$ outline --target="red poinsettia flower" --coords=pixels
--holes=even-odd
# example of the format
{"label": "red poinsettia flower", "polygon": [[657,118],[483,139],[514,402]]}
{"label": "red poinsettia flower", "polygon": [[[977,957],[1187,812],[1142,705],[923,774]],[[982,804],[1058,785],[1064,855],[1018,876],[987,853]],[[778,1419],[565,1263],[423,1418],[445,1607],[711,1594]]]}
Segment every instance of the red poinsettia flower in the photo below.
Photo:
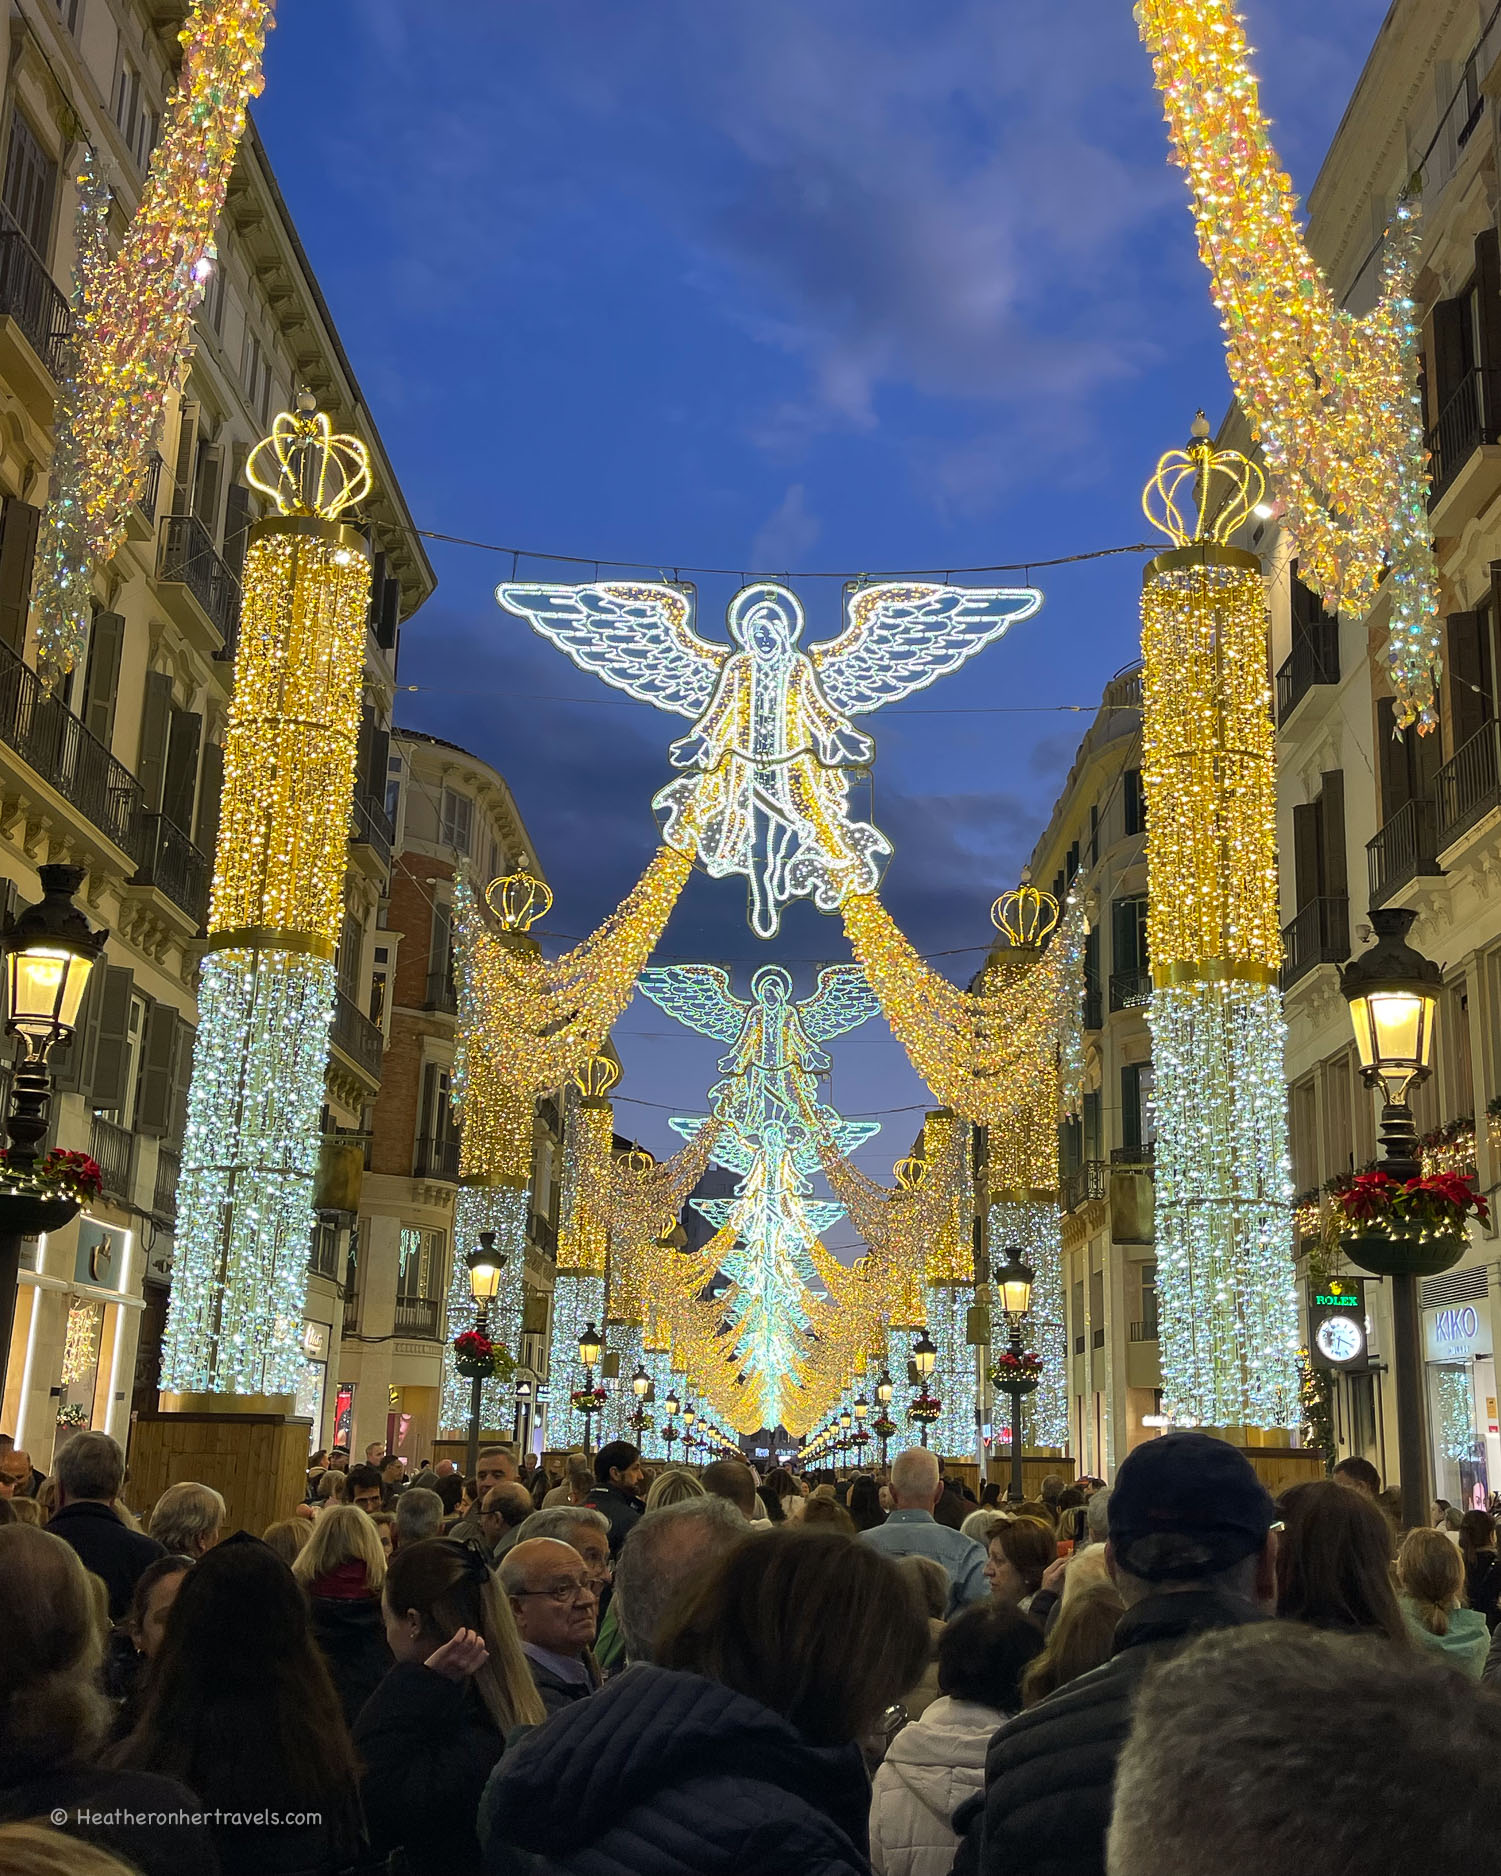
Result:
{"label": "red poinsettia flower", "polygon": [[476,1330],[472,1330],[455,1337],[454,1352],[460,1359],[477,1362],[492,1360],[494,1356],[494,1345],[488,1336]]}

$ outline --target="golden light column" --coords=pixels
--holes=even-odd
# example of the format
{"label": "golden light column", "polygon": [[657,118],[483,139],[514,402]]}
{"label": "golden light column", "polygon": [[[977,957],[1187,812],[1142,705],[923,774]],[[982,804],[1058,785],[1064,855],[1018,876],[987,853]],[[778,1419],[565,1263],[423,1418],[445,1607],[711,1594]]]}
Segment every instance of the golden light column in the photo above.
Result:
{"label": "golden light column", "polygon": [[354,787],[366,621],[371,581],[369,549],[361,533],[338,519],[371,490],[367,452],[357,438],[336,436],[306,396],[252,452],[245,473],[280,511],[249,530],[233,691],[224,751],[224,780],[179,1194],[179,1213],[161,1387],[176,1397],[287,1397],[295,1394],[302,1371],[302,1314],[338,935]]}
{"label": "golden light column", "polygon": [[[1242,455],[1214,450],[1201,412],[1188,449],[1164,456],[1142,499],[1145,513],[1174,545],[1146,567],[1142,607],[1143,696],[1142,775],[1147,804],[1148,940],[1154,987],[1150,1010],[1156,1114],[1155,1205],[1164,1407],[1171,1416],[1225,1428],[1295,1427],[1299,1420],[1280,961],[1274,748],[1267,670],[1267,613],[1259,561],[1227,543],[1263,492],[1261,472]],[[1184,517],[1191,490],[1194,522]]]}

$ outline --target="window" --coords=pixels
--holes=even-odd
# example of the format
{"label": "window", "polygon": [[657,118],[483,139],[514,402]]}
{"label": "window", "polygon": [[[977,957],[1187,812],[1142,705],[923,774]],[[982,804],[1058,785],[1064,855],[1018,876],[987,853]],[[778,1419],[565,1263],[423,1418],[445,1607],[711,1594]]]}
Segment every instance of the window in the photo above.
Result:
{"label": "window", "polygon": [[1157,1267],[1156,1262],[1146,1262],[1139,1265],[1140,1283],[1140,1323],[1154,1335],[1158,1324]]}
{"label": "window", "polygon": [[462,854],[468,854],[471,849],[473,818],[473,799],[444,787],[442,795],[442,842]]}
{"label": "window", "polygon": [[374,951],[374,962],[372,970],[370,999],[368,1013],[370,1020],[378,1025],[383,1022],[388,990],[389,968],[389,946],[375,946]]}
{"label": "window", "polygon": [[141,75],[130,60],[122,57],[116,80],[113,104],[113,116],[126,144],[138,165],[145,168],[160,133],[160,117],[150,107],[143,93]]}
{"label": "window", "polygon": [[247,404],[263,418],[269,395],[270,365],[259,339],[247,326],[242,361],[242,380]]}
{"label": "window", "polygon": [[1127,768],[1122,775],[1123,818],[1124,832],[1128,838],[1142,834],[1145,830],[1146,820],[1146,804],[1140,768]]}
{"label": "window", "polygon": [[362,960],[363,932],[358,918],[346,909],[343,915],[341,933],[336,955],[336,976],[339,990],[352,1001],[358,1002],[360,965]]}
{"label": "window", "polygon": [[142,1049],[147,1017],[147,999],[139,993],[131,993],[123,1045],[123,1070],[118,1085],[123,1091],[123,1101],[111,1110],[99,1110],[125,1129],[133,1129],[139,1092],[142,1066]]}
{"label": "window", "polygon": [[1152,1104],[1153,1080],[1152,1063],[1122,1065],[1120,1072],[1121,1098],[1121,1147],[1127,1151],[1146,1151],[1155,1143],[1155,1111]]}
{"label": "window", "polygon": [[203,304],[203,314],[216,333],[222,335],[224,309],[226,298],[226,275],[222,261],[215,261],[207,282]]}
{"label": "window", "polygon": [[77,34],[81,0],[56,0],[56,5],[60,20],[68,31]]}
{"label": "window", "polygon": [[23,115],[18,110],[13,114],[3,187],[4,206],[11,220],[44,259],[49,251],[55,180],[55,166]]}
{"label": "window", "polygon": [[441,1296],[445,1242],[443,1229],[403,1226],[400,1232],[397,1295],[398,1301],[432,1301]]}
{"label": "window", "polygon": [[402,763],[402,758],[398,755],[392,755],[388,757],[384,804],[386,813],[394,828],[397,822],[400,802]]}

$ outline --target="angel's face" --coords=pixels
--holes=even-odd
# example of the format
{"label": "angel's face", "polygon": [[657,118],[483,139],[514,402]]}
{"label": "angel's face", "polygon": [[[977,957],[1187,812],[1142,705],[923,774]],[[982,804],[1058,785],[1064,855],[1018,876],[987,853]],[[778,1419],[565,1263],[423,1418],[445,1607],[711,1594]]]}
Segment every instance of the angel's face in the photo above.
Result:
{"label": "angel's face", "polygon": [[771,584],[744,588],[731,604],[728,620],[731,636],[755,657],[771,660],[784,657],[799,638],[803,622],[801,609],[794,595],[787,589]]}
{"label": "angel's face", "polygon": [[757,973],[752,983],[752,990],[762,1004],[774,1009],[783,1006],[790,992],[790,979],[777,967],[768,967]]}

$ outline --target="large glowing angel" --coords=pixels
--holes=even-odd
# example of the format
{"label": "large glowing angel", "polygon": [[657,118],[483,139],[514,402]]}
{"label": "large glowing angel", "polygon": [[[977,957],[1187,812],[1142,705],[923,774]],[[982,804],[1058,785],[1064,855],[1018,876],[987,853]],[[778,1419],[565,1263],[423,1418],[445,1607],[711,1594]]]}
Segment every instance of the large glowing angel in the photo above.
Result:
{"label": "large glowing angel", "polygon": [[704,640],[694,631],[692,590],[665,584],[500,584],[495,593],[502,607],[526,619],[579,666],[639,698],[693,720],[693,730],[671,746],[671,760],[684,773],[654,797],[669,845],[694,847],[710,875],[748,878],[751,928],[764,939],[778,932],[783,905],[807,896],[824,912],[835,912],[848,891],[874,892],[891,849],[878,827],[850,816],[850,775],[870,763],[875,746],[850,720],[906,696],[957,667],[1040,607],[1043,595],[1031,588],[968,588],[912,581],[857,586],[848,593],[846,627],[837,637],[800,649],[805,613],[792,590],[764,580],[738,591],[727,610],[731,647]]}

